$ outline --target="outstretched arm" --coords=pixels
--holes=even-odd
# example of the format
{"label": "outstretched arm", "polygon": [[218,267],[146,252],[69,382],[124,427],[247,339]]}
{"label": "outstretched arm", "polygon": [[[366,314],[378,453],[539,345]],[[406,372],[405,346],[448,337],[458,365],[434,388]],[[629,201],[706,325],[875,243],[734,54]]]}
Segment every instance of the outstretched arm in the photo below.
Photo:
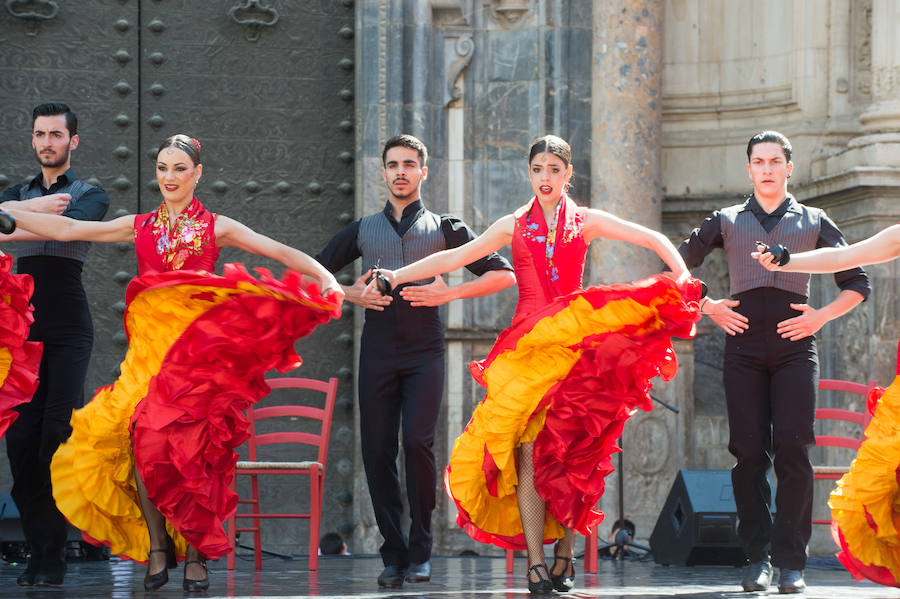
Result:
{"label": "outstretched arm", "polygon": [[778,266],[774,261],[771,253],[763,251],[763,247],[758,247],[759,251],[751,253],[767,270],[780,270],[792,272],[824,273],[839,272],[855,267],[884,262],[900,256],[900,224],[889,227],[869,238],[849,246],[820,248],[815,250],[790,255],[789,263],[784,266]]}
{"label": "outstretched arm", "polygon": [[289,268],[318,279],[321,283],[323,291],[330,289],[339,295],[338,299],[342,300],[344,292],[334,277],[325,267],[303,252],[256,232],[239,222],[219,214],[216,220],[216,238],[218,246],[226,246],[235,247],[244,251],[276,260]]}
{"label": "outstretched arm", "polygon": [[590,209],[584,230],[585,240],[589,242],[595,238],[600,237],[624,241],[653,250],[669,266],[679,283],[691,276],[683,259],[674,246],[663,234],[638,224],[617,217],[605,211],[597,209]]}
{"label": "outstretched arm", "polygon": [[3,205],[5,210],[16,219],[17,228],[26,230],[35,234],[40,238],[61,241],[125,242],[133,242],[134,215],[127,215],[108,221],[84,221],[56,215],[31,212],[9,206],[13,202],[8,202]]}
{"label": "outstretched arm", "polygon": [[[512,215],[508,215],[501,218],[494,223],[483,233],[473,240],[456,248],[440,251],[414,263],[393,271],[379,269],[389,280],[394,288],[406,282],[432,277],[455,270],[500,249],[511,242],[514,229],[514,219]],[[469,297],[490,293],[486,292],[477,294],[466,295],[460,297]]]}
{"label": "outstretched arm", "polygon": [[491,270],[472,280],[453,286],[448,286],[441,275],[435,276],[434,282],[424,285],[407,286],[400,291],[400,295],[414,307],[429,306],[439,306],[454,300],[489,295],[516,284],[515,276],[511,270]]}

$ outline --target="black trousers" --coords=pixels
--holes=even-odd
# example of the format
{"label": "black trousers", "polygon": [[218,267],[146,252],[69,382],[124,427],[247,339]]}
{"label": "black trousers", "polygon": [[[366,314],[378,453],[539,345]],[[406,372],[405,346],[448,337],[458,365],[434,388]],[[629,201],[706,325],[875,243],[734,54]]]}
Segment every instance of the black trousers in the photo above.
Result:
{"label": "black trousers", "polygon": [[19,260],[18,271],[31,273],[35,281],[35,321],[28,339],[44,343],[39,373],[39,385],[31,401],[16,407],[19,416],[10,427],[6,436],[7,451],[13,478],[12,496],[19,511],[26,542],[30,545],[33,569],[51,573],[64,567],[64,553],[68,524],[57,508],[52,493],[50,474],[50,461],[57,448],[71,433],[70,420],[72,411],[84,404],[84,387],[93,341],[92,325],[86,299],[80,281],[81,265],[78,261],[62,258],[37,257]]}
{"label": "black trousers", "polygon": [[[759,288],[735,296],[742,303],[735,309],[749,318],[750,328],[742,334],[727,338],[723,370],[730,431],[729,451],[738,459],[732,470],[732,481],[739,521],[738,533],[747,556],[752,561],[760,561],[771,555],[773,565],[780,568],[803,569],[806,563],[806,548],[811,535],[813,476],[807,448],[815,442],[813,424],[818,378],[818,362],[814,338],[808,338],[794,342],[783,339],[776,332],[777,323],[801,313],[790,308],[789,303],[806,303],[805,297],[772,288]],[[773,463],[777,479],[776,514],[773,521],[770,511],[771,490],[766,476]]]}
{"label": "black trousers", "polygon": [[[434,310],[403,307],[404,302],[395,296],[394,304],[384,313],[368,314],[362,338],[359,368],[359,397],[362,457],[376,521],[384,540],[380,550],[385,565],[405,567],[410,563],[422,563],[430,559],[432,546],[431,516],[436,504],[437,475],[433,446],[443,393],[445,372],[443,334]],[[410,523],[408,542],[402,527],[403,504],[398,469],[398,434],[401,428]]]}

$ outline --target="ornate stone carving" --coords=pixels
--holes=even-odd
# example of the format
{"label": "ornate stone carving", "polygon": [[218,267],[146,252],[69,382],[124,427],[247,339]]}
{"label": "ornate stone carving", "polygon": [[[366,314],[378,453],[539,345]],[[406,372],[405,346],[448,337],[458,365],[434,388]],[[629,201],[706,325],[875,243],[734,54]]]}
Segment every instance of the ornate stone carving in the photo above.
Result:
{"label": "ornate stone carving", "polygon": [[[650,475],[661,472],[668,462],[671,451],[670,434],[668,425],[663,418],[652,413],[636,415],[635,419],[639,422],[640,434],[632,434],[625,438],[623,442],[627,451],[627,460],[639,474]],[[630,430],[635,430],[638,426],[633,426]]]}
{"label": "ornate stone carving", "polygon": [[460,99],[462,95],[462,88],[458,82],[462,73],[471,62],[474,51],[474,43],[469,32],[445,36],[445,49],[447,49],[447,56],[445,60],[446,78],[446,85],[443,103],[445,107]]}
{"label": "ornate stone carving", "polygon": [[494,21],[504,27],[512,27],[520,25],[527,20],[526,17],[534,13],[534,0],[491,0],[489,7],[489,14]]}
{"label": "ornate stone carving", "polygon": [[871,98],[872,76],[872,0],[859,0],[851,4],[852,18],[852,34],[851,39],[855,41],[852,49],[853,55],[853,65],[854,91],[855,99],[859,101],[867,101]]}

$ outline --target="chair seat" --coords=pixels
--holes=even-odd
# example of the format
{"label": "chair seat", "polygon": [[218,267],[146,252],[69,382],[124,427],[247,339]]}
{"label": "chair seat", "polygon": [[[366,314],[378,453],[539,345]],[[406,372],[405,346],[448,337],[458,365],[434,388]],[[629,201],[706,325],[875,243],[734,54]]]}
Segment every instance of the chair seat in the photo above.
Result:
{"label": "chair seat", "polygon": [[237,461],[236,468],[240,470],[247,469],[268,469],[275,470],[280,469],[284,470],[293,469],[308,469],[315,465],[322,469],[322,464],[314,461],[290,462],[253,461]]}

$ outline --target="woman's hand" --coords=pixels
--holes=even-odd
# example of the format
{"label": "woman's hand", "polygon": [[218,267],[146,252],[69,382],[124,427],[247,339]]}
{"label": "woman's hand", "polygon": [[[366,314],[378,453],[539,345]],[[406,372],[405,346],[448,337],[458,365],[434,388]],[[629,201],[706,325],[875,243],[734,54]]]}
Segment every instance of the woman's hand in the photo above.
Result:
{"label": "woman's hand", "polygon": [[[379,268],[372,270],[364,290],[362,294],[362,298],[390,295],[390,290],[395,287],[396,275],[394,271]],[[389,285],[387,293],[383,293],[379,285],[379,275],[386,280]],[[381,285],[385,285],[382,281]]]}
{"label": "woman's hand", "polygon": [[324,297],[334,296],[338,305],[340,306],[344,300],[345,293],[342,287],[332,275],[330,277],[324,278],[320,282],[322,289],[321,295]]}

